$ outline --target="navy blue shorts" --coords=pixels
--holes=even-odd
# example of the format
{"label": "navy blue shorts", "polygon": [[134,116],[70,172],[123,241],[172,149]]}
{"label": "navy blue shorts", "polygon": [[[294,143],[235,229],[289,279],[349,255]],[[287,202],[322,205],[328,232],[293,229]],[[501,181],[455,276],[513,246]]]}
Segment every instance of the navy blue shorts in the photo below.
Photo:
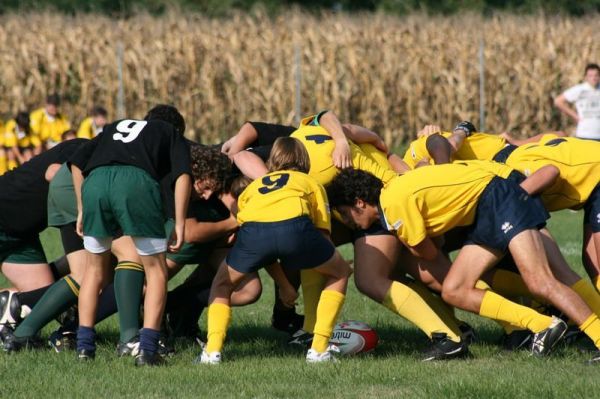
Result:
{"label": "navy blue shorts", "polygon": [[466,244],[477,244],[504,252],[507,248],[510,241],[518,234],[529,229],[540,229],[544,227],[549,216],[539,197],[531,197],[516,183],[508,179],[503,179],[496,176],[488,185],[480,197],[477,207],[475,221],[471,226]]}
{"label": "navy blue shorts", "polygon": [[254,272],[279,260],[283,268],[292,269],[307,269],[319,266],[329,260],[334,254],[335,248],[313,224],[307,216],[300,217],[278,222],[248,222],[243,224],[239,231],[234,245],[226,259],[226,263],[238,272],[245,273]]}
{"label": "navy blue shorts", "polygon": [[503,149],[496,153],[492,160],[496,162],[503,163],[505,163],[511,153],[517,148],[519,147],[516,146],[511,144],[507,144]]}
{"label": "navy blue shorts", "polygon": [[600,232],[600,184],[598,184],[592,192],[590,196],[586,202],[584,206],[584,225],[589,225],[594,233]]}
{"label": "navy blue shorts", "polygon": [[360,238],[368,236],[385,235],[393,235],[393,233],[389,231],[382,225],[380,220],[376,220],[369,228],[365,229],[352,230],[352,241],[354,242]]}

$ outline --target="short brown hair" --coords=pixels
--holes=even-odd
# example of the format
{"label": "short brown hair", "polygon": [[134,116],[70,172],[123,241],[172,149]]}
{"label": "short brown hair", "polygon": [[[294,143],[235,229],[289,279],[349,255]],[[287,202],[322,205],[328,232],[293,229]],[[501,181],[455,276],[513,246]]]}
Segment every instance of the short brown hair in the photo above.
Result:
{"label": "short brown hair", "polygon": [[219,193],[223,188],[227,178],[231,171],[231,163],[226,155],[220,152],[220,148],[201,145],[196,143],[190,143],[191,159],[192,163],[191,167],[193,179],[198,180],[211,181],[215,184],[214,191]]}
{"label": "short brown hair", "polygon": [[308,173],[310,169],[310,161],[308,153],[303,144],[297,139],[290,137],[279,137],[275,141],[271,150],[269,158],[267,162],[267,167],[270,172],[282,170],[294,170],[305,173]]}

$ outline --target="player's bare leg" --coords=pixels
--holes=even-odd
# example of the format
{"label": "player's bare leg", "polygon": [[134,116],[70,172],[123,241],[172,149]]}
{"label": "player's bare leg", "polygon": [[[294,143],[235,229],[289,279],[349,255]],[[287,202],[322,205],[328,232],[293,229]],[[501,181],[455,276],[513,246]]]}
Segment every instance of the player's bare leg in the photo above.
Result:
{"label": "player's bare leg", "polygon": [[4,275],[9,281],[16,291],[22,291],[20,292],[30,291],[50,285],[54,282],[54,278],[50,269],[47,263],[33,264],[29,264],[25,265],[8,262],[4,262],[1,266],[1,270]]}

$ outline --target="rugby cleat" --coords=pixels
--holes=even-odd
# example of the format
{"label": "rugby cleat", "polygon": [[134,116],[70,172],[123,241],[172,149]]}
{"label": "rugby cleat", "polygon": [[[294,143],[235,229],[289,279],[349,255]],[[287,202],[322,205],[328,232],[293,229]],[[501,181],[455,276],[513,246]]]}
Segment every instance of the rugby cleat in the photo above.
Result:
{"label": "rugby cleat", "polygon": [[451,340],[446,333],[433,333],[431,339],[432,343],[431,346],[424,351],[422,361],[427,361],[446,360],[463,358],[469,356],[468,344],[463,340],[457,343]]}
{"label": "rugby cleat", "polygon": [[459,321],[459,328],[461,332],[461,340],[465,342],[465,343],[469,345],[476,341],[477,337],[475,331],[472,326],[467,323],[463,321]]}
{"label": "rugby cleat", "polygon": [[94,350],[82,349],[78,349],[77,352],[76,358],[79,362],[83,362],[90,361],[95,359],[95,352]]}
{"label": "rugby cleat", "polygon": [[504,350],[509,351],[513,351],[530,348],[534,333],[528,330],[515,330],[510,333],[503,335],[501,339],[501,345]]}
{"label": "rugby cleat", "polygon": [[206,364],[213,365],[220,364],[222,360],[222,357],[221,352],[213,352],[209,353],[205,350],[203,349],[201,354],[194,360],[194,364]]}
{"label": "rugby cleat", "polygon": [[137,356],[139,352],[139,336],[135,336],[126,343],[119,342],[117,346],[117,354],[119,357],[132,356]]}
{"label": "rugby cleat", "polygon": [[531,354],[537,356],[545,356],[550,354],[554,348],[561,340],[565,334],[568,328],[567,324],[561,319],[555,316],[552,316],[552,323],[548,328],[534,335],[532,339],[531,350]]}
{"label": "rugby cleat", "polygon": [[135,357],[135,366],[158,366],[165,365],[166,363],[162,356],[157,352],[153,353],[148,352],[142,349],[138,353]]}
{"label": "rugby cleat", "polygon": [[586,362],[589,365],[599,365],[600,363],[600,350],[597,350],[592,358]]}
{"label": "rugby cleat", "polygon": [[16,337],[11,329],[6,329],[3,333],[4,336],[3,341],[3,350],[8,353],[14,353],[24,349],[33,349],[43,347],[42,342],[37,336],[23,337]]}
{"label": "rugby cleat", "polygon": [[306,358],[306,363],[316,363],[335,362],[339,361],[332,355],[333,348],[329,348],[324,352],[319,353],[315,350],[311,348],[307,351]]}
{"label": "rugby cleat", "polygon": [[294,308],[286,310],[277,309],[274,306],[271,323],[272,327],[280,331],[287,333],[291,335],[295,332],[302,328],[304,321],[304,316],[297,314]]}
{"label": "rugby cleat", "polygon": [[67,350],[75,349],[77,342],[77,335],[76,331],[68,330],[62,327],[60,327],[50,335],[48,339],[48,344],[58,353]]}
{"label": "rugby cleat", "polygon": [[313,334],[311,334],[307,332],[302,329],[299,329],[293,334],[292,335],[288,341],[289,346],[290,345],[297,345],[301,346],[306,347],[310,346],[312,344]]}
{"label": "rugby cleat", "polygon": [[18,324],[22,320],[21,313],[21,307],[18,299],[17,292],[13,291],[5,290],[0,292],[0,331],[7,327],[8,327],[14,330]]}

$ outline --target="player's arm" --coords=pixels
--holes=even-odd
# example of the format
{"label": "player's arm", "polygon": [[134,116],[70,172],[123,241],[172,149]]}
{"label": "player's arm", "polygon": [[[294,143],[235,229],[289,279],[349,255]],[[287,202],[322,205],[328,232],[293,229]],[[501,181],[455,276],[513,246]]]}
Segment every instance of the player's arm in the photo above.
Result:
{"label": "player's arm", "polygon": [[54,164],[50,164],[46,170],[45,175],[45,180],[49,182],[51,182],[62,165],[63,164],[56,163],[52,163]]}
{"label": "player's arm", "polygon": [[77,216],[76,227],[76,231],[78,235],[83,236],[82,219],[82,202],[81,189],[84,177],[80,168],[74,164],[71,164],[71,170],[77,206],[78,215]]}
{"label": "player's arm", "polygon": [[565,137],[568,135],[563,131],[553,131],[555,132],[537,134],[537,135],[524,139],[520,139],[513,137],[510,133],[506,132],[501,133],[500,136],[505,139],[507,143],[517,146],[533,143],[537,143],[541,140],[544,135],[550,134],[554,135],[558,137]]}
{"label": "player's arm", "polygon": [[185,227],[186,217],[191,191],[192,184],[190,175],[186,173],[182,173],[176,180],[174,189],[175,199],[175,225],[171,242],[168,249],[173,252],[178,252],[184,242],[185,236]]}
{"label": "player's arm", "polygon": [[371,144],[380,151],[387,154],[388,150],[387,146],[381,137],[376,133],[364,127],[352,124],[342,124],[342,128],[344,133],[346,137],[352,141],[357,144]]}
{"label": "player's arm", "polygon": [[269,172],[265,164],[261,158],[255,154],[249,151],[241,151],[233,156],[233,161],[240,171],[246,176],[253,179],[263,176]]}
{"label": "player's arm", "polygon": [[404,245],[408,248],[413,255],[417,257],[422,258],[428,261],[433,261],[437,257],[438,253],[438,249],[436,245],[432,239],[427,237],[417,244],[413,246],[402,240]]}
{"label": "player's arm", "polygon": [[224,220],[216,222],[201,222],[194,218],[186,218],[185,225],[185,236],[186,242],[193,242],[198,243],[214,241],[214,240],[228,236],[236,231],[238,226],[235,216],[230,215],[230,217]]}
{"label": "player's arm", "polygon": [[558,96],[554,99],[554,105],[563,113],[575,121],[575,122],[579,122],[579,117],[577,113],[569,104],[567,99],[563,93]]}
{"label": "player's arm", "polygon": [[427,137],[426,142],[426,148],[430,156],[434,161],[435,164],[443,164],[450,163],[452,154],[456,151],[454,147],[450,144],[449,140],[439,134],[435,134]]}
{"label": "player's arm", "polygon": [[247,148],[258,139],[258,133],[254,126],[249,122],[245,122],[240,129],[237,134],[232,137],[225,142],[220,150],[231,158],[236,154],[246,149]]}
{"label": "player's arm", "polygon": [[552,165],[546,165],[541,168],[525,179],[520,185],[529,195],[535,195],[539,194],[543,192],[553,184],[560,175],[560,170],[556,166]]}
{"label": "player's arm", "polygon": [[442,132],[441,127],[438,125],[425,125],[418,133],[417,131],[417,136],[418,138],[425,137],[429,137],[430,135],[443,133]]}
{"label": "player's arm", "polygon": [[399,174],[403,174],[411,170],[407,163],[401,158],[396,154],[392,153],[391,152],[388,156],[388,161],[390,165],[395,172]]}
{"label": "player's arm", "polygon": [[334,165],[339,168],[347,168],[352,166],[352,160],[350,148],[340,122],[336,115],[331,111],[327,111],[321,115],[320,114],[319,125],[329,132],[335,144],[335,148],[332,154],[332,157]]}
{"label": "player's arm", "polygon": [[279,262],[275,262],[274,264],[270,265],[265,268],[266,270],[273,279],[278,286],[279,290],[278,294],[283,304],[288,307],[292,308],[295,304],[298,297],[298,294],[296,290],[291,284],[287,278]]}

